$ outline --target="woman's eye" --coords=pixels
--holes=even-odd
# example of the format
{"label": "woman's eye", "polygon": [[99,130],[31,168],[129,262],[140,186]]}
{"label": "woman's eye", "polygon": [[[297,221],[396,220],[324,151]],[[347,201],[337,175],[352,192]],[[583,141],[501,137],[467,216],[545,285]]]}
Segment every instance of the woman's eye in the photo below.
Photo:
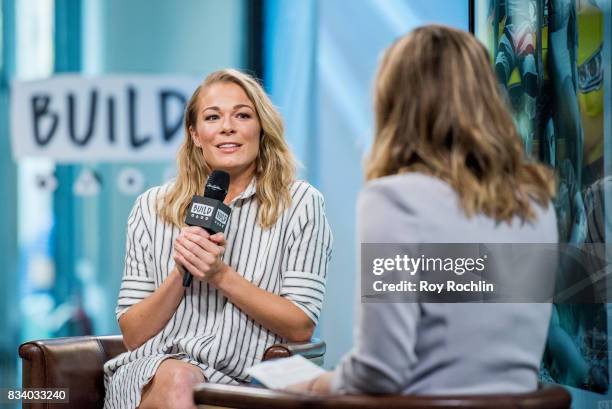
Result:
{"label": "woman's eye", "polygon": [[247,113],[238,113],[237,116],[239,119],[246,119],[251,118],[251,115]]}
{"label": "woman's eye", "polygon": [[208,121],[215,120],[219,119],[219,116],[216,114],[213,114],[205,116],[205,121]]}

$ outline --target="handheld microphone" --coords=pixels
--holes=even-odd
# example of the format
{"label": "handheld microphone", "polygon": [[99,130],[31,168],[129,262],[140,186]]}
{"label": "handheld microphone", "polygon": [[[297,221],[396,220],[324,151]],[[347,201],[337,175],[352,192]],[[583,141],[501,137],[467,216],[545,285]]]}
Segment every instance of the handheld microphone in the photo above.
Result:
{"label": "handheld microphone", "polygon": [[[219,232],[224,232],[226,226],[231,212],[231,209],[223,203],[228,191],[230,180],[229,173],[215,169],[210,175],[205,186],[204,196],[194,195],[190,206],[186,216],[185,223],[190,226],[199,226],[205,229],[208,233],[212,235]],[[183,273],[183,287],[190,287],[193,278],[192,274],[185,269]]]}

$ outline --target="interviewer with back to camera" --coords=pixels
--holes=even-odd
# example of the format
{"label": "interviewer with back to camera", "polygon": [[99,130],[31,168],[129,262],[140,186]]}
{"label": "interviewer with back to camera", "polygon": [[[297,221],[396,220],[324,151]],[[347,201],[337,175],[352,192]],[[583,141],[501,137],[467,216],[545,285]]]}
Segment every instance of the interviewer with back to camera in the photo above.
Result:
{"label": "interviewer with back to camera", "polygon": [[[125,268],[116,311],[127,352],[105,363],[105,408],[195,408],[192,389],[197,382],[239,383],[247,380],[246,369],[259,361],[268,346],[281,341],[305,341],[310,339],[321,309],[332,240],[321,194],[307,183],[294,180],[294,160],[284,139],[282,120],[262,88],[252,77],[235,70],[222,70],[210,74],[196,90],[187,105],[184,118],[185,139],[178,153],[178,175],[174,181],[148,190],[137,199],[128,220]],[[193,195],[201,195],[211,170],[224,170],[230,174],[230,185],[225,201],[232,209],[226,232],[211,236],[202,228],[184,226],[185,215]],[[184,266],[194,277],[192,285],[184,289],[178,265]]]}
{"label": "interviewer with back to camera", "polygon": [[[501,95],[484,46],[469,33],[441,26],[426,26],[417,29],[395,42],[385,53],[375,83],[375,141],[366,169],[367,183],[360,195],[357,209],[359,241],[377,243],[556,243],[558,239],[555,214],[551,201],[554,190],[554,179],[550,170],[525,158],[521,142]],[[336,368],[313,381],[291,388],[321,393],[414,394],[463,394],[524,392],[536,389],[539,366],[544,349],[551,310],[551,304],[456,304],[408,303],[361,303],[358,307],[358,327],[353,349]]]}

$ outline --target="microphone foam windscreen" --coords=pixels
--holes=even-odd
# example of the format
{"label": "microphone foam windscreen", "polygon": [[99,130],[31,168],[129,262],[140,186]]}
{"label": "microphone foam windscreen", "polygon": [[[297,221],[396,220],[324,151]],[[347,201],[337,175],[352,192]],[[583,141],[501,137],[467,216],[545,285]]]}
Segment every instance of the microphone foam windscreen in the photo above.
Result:
{"label": "microphone foam windscreen", "polygon": [[219,170],[213,170],[209,177],[205,186],[204,197],[206,197],[217,200],[222,201],[224,200],[227,194],[229,186],[230,180],[230,176],[227,172]]}

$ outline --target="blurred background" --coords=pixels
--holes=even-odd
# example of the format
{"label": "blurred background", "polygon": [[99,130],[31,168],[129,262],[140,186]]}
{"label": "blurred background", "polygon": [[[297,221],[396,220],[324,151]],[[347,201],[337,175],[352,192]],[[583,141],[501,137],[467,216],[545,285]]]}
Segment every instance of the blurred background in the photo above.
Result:
{"label": "blurred background", "polygon": [[[323,193],[335,242],[328,278],[326,301],[316,335],[327,342],[326,367],[332,368],[352,344],[354,296],[357,269],[354,230],[355,200],[362,183],[362,161],[372,141],[373,119],[371,107],[372,82],[381,53],[394,39],[419,25],[436,22],[467,30],[472,26],[485,27],[499,2],[457,0],[227,0],[0,0],[0,315],[0,388],[20,387],[19,343],[33,339],[90,334],[119,334],[114,309],[123,270],[126,218],[137,195],[150,187],[163,183],[173,176],[175,147],[168,149],[164,159],[122,161],[87,158],[66,161],[54,156],[12,154],[18,135],[11,133],[11,119],[22,118],[11,112],[11,90],[20,82],[46,80],[67,72],[86,79],[122,75],[164,75],[192,79],[194,86],[209,72],[226,67],[245,69],[259,78],[284,116],[287,139],[301,163],[300,175]],[[601,152],[610,152],[610,44],[605,40],[598,69],[602,72],[602,111]],[[590,407],[604,395],[572,388],[576,404]],[[609,0],[601,12],[602,38],[611,39]],[[77,99],[77,124],[83,130],[88,104]],[[601,177],[612,174],[610,163],[601,153]],[[609,359],[606,321],[605,332],[605,371]],[[498,32],[507,21],[496,21]]]}

